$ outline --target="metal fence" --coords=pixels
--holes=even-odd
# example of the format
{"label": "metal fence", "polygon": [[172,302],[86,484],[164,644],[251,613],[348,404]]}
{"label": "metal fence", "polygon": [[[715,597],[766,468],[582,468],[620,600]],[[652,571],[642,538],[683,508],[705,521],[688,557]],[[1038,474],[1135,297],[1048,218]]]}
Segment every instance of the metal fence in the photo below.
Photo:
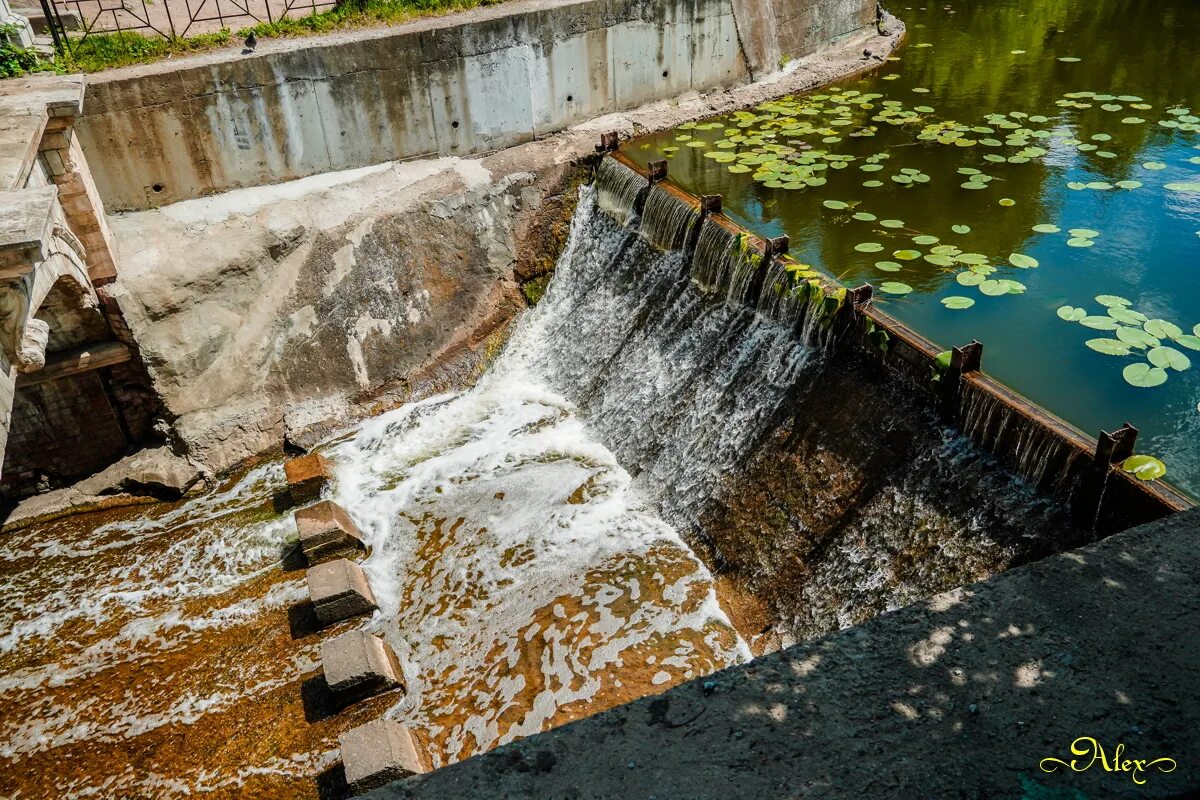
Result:
{"label": "metal fence", "polygon": [[40,0],[58,50],[72,49],[90,35],[97,33],[128,32],[146,36],[173,39],[196,34],[250,26],[262,22],[274,22],[287,18],[299,18],[336,6],[339,0]]}

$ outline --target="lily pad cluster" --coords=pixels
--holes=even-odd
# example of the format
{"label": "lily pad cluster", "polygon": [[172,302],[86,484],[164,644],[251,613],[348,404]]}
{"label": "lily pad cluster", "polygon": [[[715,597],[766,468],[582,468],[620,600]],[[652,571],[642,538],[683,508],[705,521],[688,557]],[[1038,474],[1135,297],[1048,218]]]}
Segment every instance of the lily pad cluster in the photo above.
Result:
{"label": "lily pad cluster", "polygon": [[1095,299],[1106,311],[1092,315],[1083,307],[1061,306],[1055,313],[1065,321],[1076,323],[1092,330],[1112,333],[1111,337],[1098,337],[1087,340],[1085,345],[1096,352],[1115,357],[1133,357],[1137,359],[1123,368],[1122,375],[1126,382],[1135,387],[1150,388],[1161,385],[1167,381],[1171,373],[1184,371],[1192,367],[1191,357],[1184,350],[1200,351],[1200,324],[1195,325],[1190,332],[1167,320],[1152,318],[1132,308],[1131,300],[1115,295],[1098,295]]}

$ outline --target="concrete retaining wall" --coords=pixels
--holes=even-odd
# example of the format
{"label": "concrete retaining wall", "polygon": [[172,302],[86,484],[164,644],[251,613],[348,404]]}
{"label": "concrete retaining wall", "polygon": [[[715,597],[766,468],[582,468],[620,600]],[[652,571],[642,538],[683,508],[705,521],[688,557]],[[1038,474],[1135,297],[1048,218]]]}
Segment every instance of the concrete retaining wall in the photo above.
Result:
{"label": "concrete retaining wall", "polygon": [[801,56],[874,20],[876,0],[772,0],[769,26],[734,11],[744,4],[727,0],[522,0],[448,17],[423,20],[390,29],[266,43],[253,57],[227,50],[186,60],[113,71],[89,79],[85,116],[78,121],[78,132],[109,211],[149,208],[217,192],[383,162],[433,155],[462,155],[493,150],[531,140],[589,118],[688,93],[739,84],[750,79],[745,43],[759,51]]}

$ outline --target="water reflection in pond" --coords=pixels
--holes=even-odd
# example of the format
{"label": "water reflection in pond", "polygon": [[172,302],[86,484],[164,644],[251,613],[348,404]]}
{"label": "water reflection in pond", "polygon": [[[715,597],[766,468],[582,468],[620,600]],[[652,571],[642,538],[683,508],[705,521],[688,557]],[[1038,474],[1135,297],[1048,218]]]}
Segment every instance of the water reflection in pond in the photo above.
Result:
{"label": "water reflection in pond", "polygon": [[910,37],[894,58],[861,78],[824,90],[633,141],[625,149],[641,163],[666,156],[672,178],[697,193],[721,193],[729,216],[764,235],[789,234],[795,257],[852,285],[871,281],[889,312],[946,347],[978,338],[986,344],[985,370],[1090,434],[1131,421],[1143,431],[1138,450],[1166,460],[1169,480],[1194,494],[1200,493],[1200,371],[1189,366],[1200,357],[1200,118],[1200,78],[1190,66],[1192,33],[1200,23],[1200,6],[1188,0],[1166,0],[1149,7],[1135,0],[1015,0],[987,3],[953,0],[944,4],[892,8],[908,25]]}

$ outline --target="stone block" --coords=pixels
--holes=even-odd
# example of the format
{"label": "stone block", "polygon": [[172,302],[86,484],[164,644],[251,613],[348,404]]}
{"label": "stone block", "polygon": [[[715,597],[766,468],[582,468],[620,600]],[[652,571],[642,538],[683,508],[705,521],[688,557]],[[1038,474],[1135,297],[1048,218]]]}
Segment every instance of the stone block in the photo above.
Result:
{"label": "stone block", "polygon": [[312,567],[307,571],[307,580],[310,598],[313,604],[315,614],[322,625],[328,625],[377,610],[378,606],[364,572],[357,564],[343,558]]}
{"label": "stone block", "polygon": [[345,509],[332,501],[325,500],[295,512],[295,520],[301,549],[308,563],[315,564],[332,559],[359,554],[366,549],[361,534]]}
{"label": "stone block", "polygon": [[402,671],[399,662],[391,648],[380,638],[360,630],[352,630],[339,635],[322,643],[320,650],[321,661],[326,683],[333,692],[358,696],[364,696],[395,688],[403,689]]}
{"label": "stone block", "polygon": [[380,719],[354,728],[340,735],[339,742],[347,782],[353,795],[362,794],[390,782],[415,774],[429,771],[428,760],[415,736],[406,726],[390,720]]}
{"label": "stone block", "polygon": [[290,494],[294,502],[298,504],[308,503],[318,498],[323,490],[333,479],[332,468],[328,460],[321,453],[313,453],[285,461],[284,467]]}

